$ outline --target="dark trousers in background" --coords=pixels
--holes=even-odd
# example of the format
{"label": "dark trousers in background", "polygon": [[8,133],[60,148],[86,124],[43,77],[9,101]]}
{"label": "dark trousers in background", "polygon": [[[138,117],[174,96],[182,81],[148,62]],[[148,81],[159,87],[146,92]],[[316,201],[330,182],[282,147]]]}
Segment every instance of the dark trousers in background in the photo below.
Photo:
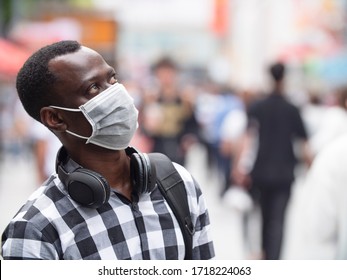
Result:
{"label": "dark trousers in background", "polygon": [[285,184],[278,185],[275,187],[273,186],[264,188],[262,186],[259,190],[259,202],[261,210],[262,218],[262,246],[264,253],[264,258],[270,260],[276,260],[280,258],[282,244],[284,224],[285,216],[288,203],[290,198],[291,188],[291,183],[287,183]]}

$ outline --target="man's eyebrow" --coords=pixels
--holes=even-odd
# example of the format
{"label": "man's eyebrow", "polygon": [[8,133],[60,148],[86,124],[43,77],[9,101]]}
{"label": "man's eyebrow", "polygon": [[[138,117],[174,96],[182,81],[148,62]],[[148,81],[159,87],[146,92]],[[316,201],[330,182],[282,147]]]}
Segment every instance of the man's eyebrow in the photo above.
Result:
{"label": "man's eyebrow", "polygon": [[90,82],[94,80],[97,80],[101,78],[105,75],[109,76],[117,73],[113,67],[109,66],[104,70],[103,71],[99,71],[90,75],[91,76],[87,77],[83,80],[82,79],[78,85],[76,80],[76,91],[82,91],[86,90],[89,85]]}
{"label": "man's eyebrow", "polygon": [[102,78],[106,75],[108,76],[114,73],[116,73],[114,68],[110,66],[111,67],[106,67],[108,68],[102,71],[99,71],[95,73],[94,73],[81,82],[80,86],[77,88],[81,89],[88,86],[87,84],[91,82],[92,81],[97,80]]}

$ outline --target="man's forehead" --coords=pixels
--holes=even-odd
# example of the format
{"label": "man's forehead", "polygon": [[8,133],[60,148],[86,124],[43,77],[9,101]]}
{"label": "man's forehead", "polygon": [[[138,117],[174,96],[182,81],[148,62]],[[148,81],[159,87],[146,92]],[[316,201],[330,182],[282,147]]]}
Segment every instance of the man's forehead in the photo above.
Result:
{"label": "man's forehead", "polygon": [[76,51],[71,53],[67,53],[62,55],[60,55],[52,59],[50,62],[59,61],[72,61],[76,60],[77,61],[82,57],[89,58],[87,57],[93,58],[97,58],[102,59],[101,55],[94,50],[87,47],[82,46],[79,50]]}
{"label": "man's forehead", "polygon": [[86,53],[89,53],[91,55],[95,55],[100,56],[100,54],[94,50],[85,46],[81,46],[80,50],[78,50]]}
{"label": "man's forehead", "polygon": [[78,70],[78,71],[90,69],[91,66],[95,67],[99,64],[101,65],[105,62],[101,55],[95,51],[87,47],[82,46],[78,51],[72,53],[68,53],[57,57],[53,59],[49,62],[49,66],[50,70],[51,70],[57,74],[63,71],[69,71],[69,70],[73,71]]}

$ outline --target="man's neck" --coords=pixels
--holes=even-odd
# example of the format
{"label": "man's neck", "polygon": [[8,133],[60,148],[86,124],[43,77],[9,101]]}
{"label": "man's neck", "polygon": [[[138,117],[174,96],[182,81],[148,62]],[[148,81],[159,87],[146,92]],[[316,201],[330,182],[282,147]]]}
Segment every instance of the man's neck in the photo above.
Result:
{"label": "man's neck", "polygon": [[112,189],[113,188],[126,197],[131,201],[131,194],[132,190],[130,176],[130,159],[126,154],[124,150],[116,151],[102,148],[96,146],[92,147],[88,147],[88,149],[84,148],[78,151],[69,151],[70,157],[76,162],[84,168],[89,169],[100,174],[106,179]]}

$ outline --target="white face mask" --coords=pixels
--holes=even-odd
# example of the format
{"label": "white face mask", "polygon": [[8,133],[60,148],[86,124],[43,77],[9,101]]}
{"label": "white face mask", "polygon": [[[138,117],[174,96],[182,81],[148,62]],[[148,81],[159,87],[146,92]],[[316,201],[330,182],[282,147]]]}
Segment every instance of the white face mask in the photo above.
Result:
{"label": "white face mask", "polygon": [[75,112],[82,112],[91,125],[92,127],[92,134],[88,137],[82,136],[68,130],[66,132],[79,138],[86,139],[86,143],[92,143],[99,146],[113,150],[122,150],[129,146],[129,144],[138,126],[138,110],[135,108],[133,99],[122,84],[116,83],[91,99],[77,109],[54,106],[49,107]]}

